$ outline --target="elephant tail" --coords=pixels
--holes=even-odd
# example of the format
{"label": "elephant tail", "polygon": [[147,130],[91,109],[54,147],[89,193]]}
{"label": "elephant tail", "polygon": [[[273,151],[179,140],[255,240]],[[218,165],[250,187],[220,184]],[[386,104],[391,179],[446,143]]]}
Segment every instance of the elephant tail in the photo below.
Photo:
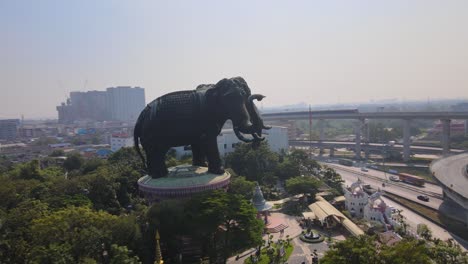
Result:
{"label": "elephant tail", "polygon": [[148,169],[147,167],[147,163],[140,149],[139,144],[141,133],[142,126],[148,109],[149,107],[147,106],[140,114],[135,125],[134,132],[134,146],[136,151],[140,157],[143,163],[146,170]]}

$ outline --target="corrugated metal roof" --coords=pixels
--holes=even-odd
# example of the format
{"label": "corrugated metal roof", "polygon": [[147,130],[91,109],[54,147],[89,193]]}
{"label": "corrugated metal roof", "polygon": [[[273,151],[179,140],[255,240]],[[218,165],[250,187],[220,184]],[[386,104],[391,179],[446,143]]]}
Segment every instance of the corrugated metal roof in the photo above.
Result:
{"label": "corrugated metal roof", "polygon": [[364,234],[363,230],[362,230],[355,224],[345,216],[338,210],[324,199],[318,195],[317,199],[318,201],[308,206],[315,215],[317,220],[323,221],[327,217],[331,216],[335,216],[341,220],[341,223],[352,235],[357,236]]}

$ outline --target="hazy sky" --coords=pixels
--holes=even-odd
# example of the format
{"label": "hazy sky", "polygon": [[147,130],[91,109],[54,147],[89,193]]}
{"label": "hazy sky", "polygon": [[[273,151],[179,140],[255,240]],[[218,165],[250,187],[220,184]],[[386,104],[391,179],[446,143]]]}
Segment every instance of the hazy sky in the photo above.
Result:
{"label": "hazy sky", "polygon": [[341,1],[252,1],[153,1],[131,0],[125,1],[1,0],[0,8],[0,117],[57,117],[55,106],[63,102],[70,91],[83,90],[103,90],[107,87],[122,85],[145,87],[147,102],[170,91],[192,89],[201,83],[214,83],[225,77],[244,76],[253,92],[267,95],[263,106],[284,105],[305,102],[313,105],[342,102],[358,102],[388,98],[411,99],[468,98],[468,1],[439,0]]}

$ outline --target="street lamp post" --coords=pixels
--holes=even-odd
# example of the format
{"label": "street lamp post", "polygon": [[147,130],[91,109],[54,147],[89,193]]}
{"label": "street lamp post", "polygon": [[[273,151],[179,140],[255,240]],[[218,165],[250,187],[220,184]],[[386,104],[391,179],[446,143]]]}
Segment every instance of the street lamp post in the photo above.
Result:
{"label": "street lamp post", "polygon": [[385,159],[388,152],[388,148],[393,146],[394,144],[394,142],[393,141],[389,141],[388,143],[383,144],[382,157],[382,165],[384,172],[385,181],[388,182],[387,175],[387,173],[386,175],[387,170],[385,166]]}

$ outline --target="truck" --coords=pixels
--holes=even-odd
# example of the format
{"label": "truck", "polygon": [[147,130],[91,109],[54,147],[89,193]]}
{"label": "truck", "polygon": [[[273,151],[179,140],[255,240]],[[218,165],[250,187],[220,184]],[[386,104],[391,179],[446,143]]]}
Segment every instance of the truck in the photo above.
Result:
{"label": "truck", "polygon": [[418,176],[410,174],[405,173],[401,173],[397,176],[399,176],[400,181],[410,184],[422,187],[425,183],[425,180],[422,178]]}

